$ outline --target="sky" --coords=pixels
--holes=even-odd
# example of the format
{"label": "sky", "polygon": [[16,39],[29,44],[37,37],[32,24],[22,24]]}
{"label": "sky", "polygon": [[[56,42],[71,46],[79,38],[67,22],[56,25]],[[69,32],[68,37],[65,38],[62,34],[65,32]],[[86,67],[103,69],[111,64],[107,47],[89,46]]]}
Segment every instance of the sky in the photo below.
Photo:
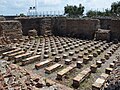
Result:
{"label": "sky", "polygon": [[[42,13],[40,14],[45,13],[50,13],[51,11],[52,15],[54,13],[59,13],[57,12],[62,13],[64,10],[64,6],[68,5],[66,4],[71,5],[77,5],[77,6],[81,3],[85,8],[85,12],[87,12],[87,11],[92,9],[93,10],[98,10],[102,11],[107,8],[111,8],[110,7],[113,2],[117,2],[119,0],[36,0],[37,2],[37,10],[39,14]],[[29,9],[29,7],[33,7],[35,4],[35,0],[0,0],[0,15],[19,15],[21,13],[27,14],[27,13]]]}

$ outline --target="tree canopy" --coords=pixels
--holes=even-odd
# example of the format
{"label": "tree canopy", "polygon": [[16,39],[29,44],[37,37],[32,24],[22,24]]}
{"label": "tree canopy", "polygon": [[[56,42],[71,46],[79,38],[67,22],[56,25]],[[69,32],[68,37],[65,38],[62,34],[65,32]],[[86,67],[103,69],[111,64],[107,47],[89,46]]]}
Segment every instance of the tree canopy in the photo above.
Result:
{"label": "tree canopy", "polygon": [[21,17],[25,17],[25,14],[24,13],[20,13],[19,17],[20,16]]}
{"label": "tree canopy", "polygon": [[104,12],[98,11],[94,10],[96,11],[89,10],[86,14],[88,17],[101,16],[111,16],[111,11],[109,9],[105,9],[105,11]]}
{"label": "tree canopy", "polygon": [[103,11],[98,11],[94,10],[93,12],[93,10],[89,10],[86,14],[88,17],[101,16],[120,16],[120,1],[116,2],[113,2],[111,5],[111,9],[105,9],[105,11],[101,12]]}
{"label": "tree canopy", "polygon": [[67,16],[72,17],[77,17],[82,16],[85,8],[83,8],[85,7],[81,5],[83,4],[79,4],[79,6],[73,5],[75,6],[69,5],[68,5],[64,7],[65,13]]}
{"label": "tree canopy", "polygon": [[112,3],[111,7],[111,11],[113,15],[120,16],[120,1]]}

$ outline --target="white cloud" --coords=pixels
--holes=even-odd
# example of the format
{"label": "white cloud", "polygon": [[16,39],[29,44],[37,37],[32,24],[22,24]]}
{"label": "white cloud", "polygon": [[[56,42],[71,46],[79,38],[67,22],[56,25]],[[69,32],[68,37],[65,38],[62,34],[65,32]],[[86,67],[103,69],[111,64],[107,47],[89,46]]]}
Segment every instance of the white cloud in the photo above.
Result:
{"label": "white cloud", "polygon": [[59,4],[63,1],[61,0],[43,0],[44,4],[49,5],[54,5]]}
{"label": "white cloud", "polygon": [[[99,10],[103,10],[103,8],[110,8],[112,2],[115,2],[119,0],[37,0],[38,4],[37,4],[39,12],[40,11],[59,11],[57,10],[61,11],[64,10],[64,6],[68,4],[73,5],[79,5],[81,3],[84,7],[85,5],[85,10],[87,10],[87,11],[91,9],[97,10],[96,9],[98,8]],[[0,14],[13,14],[20,13],[22,12],[27,13],[27,11],[30,6],[34,6],[34,1],[36,0],[0,0]]]}

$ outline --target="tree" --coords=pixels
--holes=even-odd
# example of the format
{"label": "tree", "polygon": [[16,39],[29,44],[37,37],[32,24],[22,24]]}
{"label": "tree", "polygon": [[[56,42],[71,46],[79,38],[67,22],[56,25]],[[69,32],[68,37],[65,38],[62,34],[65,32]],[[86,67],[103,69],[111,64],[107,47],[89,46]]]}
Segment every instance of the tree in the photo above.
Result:
{"label": "tree", "polygon": [[96,12],[91,10],[90,10],[85,14],[89,17],[91,17],[96,16]]}
{"label": "tree", "polygon": [[83,15],[84,10],[84,6],[81,5],[83,4],[79,4],[79,7],[75,6],[77,5],[71,6],[73,5],[68,5],[64,7],[65,14],[70,17],[78,17]]}
{"label": "tree", "polygon": [[79,4],[79,6],[77,10],[78,14],[77,12],[78,15],[83,15],[84,9],[85,9],[83,5],[82,7],[82,4]]}
{"label": "tree", "polygon": [[25,17],[24,13],[22,13],[18,16],[22,17]]}
{"label": "tree", "polygon": [[120,16],[120,1],[112,3],[111,8],[111,13],[116,16]]}
{"label": "tree", "polygon": [[87,17],[102,16],[111,16],[111,10],[107,9],[106,8],[104,12],[100,11],[94,11],[90,10],[86,13]]}
{"label": "tree", "polygon": [[119,17],[120,15],[120,5],[117,9],[117,13]]}
{"label": "tree", "polygon": [[104,16],[111,16],[111,10],[107,9],[105,9]]}

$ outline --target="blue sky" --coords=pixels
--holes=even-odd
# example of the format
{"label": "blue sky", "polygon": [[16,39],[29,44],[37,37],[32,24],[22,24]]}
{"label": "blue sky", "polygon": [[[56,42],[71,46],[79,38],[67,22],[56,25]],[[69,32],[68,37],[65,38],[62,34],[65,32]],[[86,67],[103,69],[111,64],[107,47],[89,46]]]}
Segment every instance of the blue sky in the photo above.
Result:
{"label": "blue sky", "polygon": [[[39,13],[41,12],[42,14],[44,10],[45,14],[47,10],[49,14],[50,11],[54,11],[58,12],[58,11],[62,12],[64,10],[64,6],[68,4],[71,5],[79,5],[79,3],[80,3],[85,6],[85,12],[91,9],[94,10],[103,10],[105,8],[110,8],[112,2],[115,2],[119,0],[37,0],[37,8]],[[18,14],[23,13],[27,14],[27,12],[30,6],[34,6],[34,1],[36,0],[0,0],[0,15],[14,15]]]}

